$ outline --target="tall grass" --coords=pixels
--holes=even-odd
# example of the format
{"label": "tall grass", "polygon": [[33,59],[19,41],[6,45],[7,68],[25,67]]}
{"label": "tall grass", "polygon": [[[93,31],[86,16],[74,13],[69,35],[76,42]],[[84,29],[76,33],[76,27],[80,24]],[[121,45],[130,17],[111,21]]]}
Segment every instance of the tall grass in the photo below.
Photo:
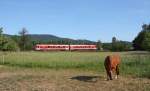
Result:
{"label": "tall grass", "polygon": [[150,55],[132,55],[130,56],[123,56],[122,59],[121,69],[124,75],[127,74],[128,74],[140,77],[145,77],[150,78]]}
{"label": "tall grass", "polygon": [[[42,68],[62,69],[76,69],[93,70],[102,70],[101,67],[103,67],[102,62],[104,57],[98,55],[100,54],[93,52],[92,53],[86,52],[54,52],[23,52],[15,53],[17,52],[13,52],[11,53],[5,53],[5,61],[0,60],[0,64],[3,65],[11,66],[28,67],[33,68],[37,67]],[[2,55],[1,57],[0,59],[2,59]]]}
{"label": "tall grass", "polygon": [[[86,70],[90,70],[99,72],[103,72],[105,71],[103,63],[106,56],[107,55],[113,54],[115,53],[107,52],[8,52],[4,53],[0,52],[0,65],[4,65],[16,67],[37,68],[35,67],[41,68],[60,69],[75,69]],[[150,55],[140,54],[121,53],[119,53],[121,56],[122,61],[121,64],[121,74],[125,75],[127,74],[140,77],[146,77],[150,78]]]}

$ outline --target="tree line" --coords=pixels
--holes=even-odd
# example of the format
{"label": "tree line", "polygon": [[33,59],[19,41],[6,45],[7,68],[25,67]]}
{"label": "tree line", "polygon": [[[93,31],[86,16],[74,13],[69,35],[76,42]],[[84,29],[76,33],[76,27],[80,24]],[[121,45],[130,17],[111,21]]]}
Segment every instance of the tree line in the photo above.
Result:
{"label": "tree line", "polygon": [[112,43],[105,43],[103,44],[103,48],[106,49],[113,51],[128,51],[132,50],[136,51],[138,50],[142,51],[140,50],[145,51],[150,51],[150,24],[143,24],[142,27],[142,29],[134,39],[132,42],[133,43],[131,43],[124,41],[120,41],[115,38],[117,37],[113,37],[112,39]]}
{"label": "tree line", "polygon": [[28,35],[28,30],[26,28],[22,28],[21,32],[20,30],[18,34],[19,35],[15,35],[10,37],[3,34],[3,28],[0,28],[0,51],[24,51],[33,50],[35,45],[38,44],[93,44],[97,45],[97,49],[100,51],[124,51],[137,50],[141,50],[150,51],[150,24],[143,24],[142,27],[142,29],[132,42],[130,42],[119,40],[115,37],[112,38],[112,42],[110,43],[102,43],[99,39],[97,42],[93,42],[89,41],[84,42],[80,40],[76,41],[74,41],[70,39],[65,39],[47,40],[49,41],[41,40],[43,41],[36,40],[32,40],[29,34]]}
{"label": "tree line", "polygon": [[135,50],[143,50],[150,51],[150,24],[144,24],[142,27],[142,31],[140,32],[139,33],[133,41],[133,46]]}

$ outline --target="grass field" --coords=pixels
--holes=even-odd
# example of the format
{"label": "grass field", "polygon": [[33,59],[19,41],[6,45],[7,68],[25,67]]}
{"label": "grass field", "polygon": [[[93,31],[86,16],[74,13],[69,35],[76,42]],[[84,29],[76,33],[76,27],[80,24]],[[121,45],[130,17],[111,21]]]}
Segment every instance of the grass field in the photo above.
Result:
{"label": "grass field", "polygon": [[94,91],[110,91],[110,90],[114,91],[118,90],[125,91],[149,91],[150,89],[150,53],[146,52],[118,52],[121,56],[122,61],[121,62],[120,68],[121,74],[120,79],[116,80],[110,81],[109,82],[104,80],[106,78],[105,74],[104,63],[104,58],[108,55],[115,54],[112,52],[6,52],[4,53],[0,52],[0,87],[0,91]]}

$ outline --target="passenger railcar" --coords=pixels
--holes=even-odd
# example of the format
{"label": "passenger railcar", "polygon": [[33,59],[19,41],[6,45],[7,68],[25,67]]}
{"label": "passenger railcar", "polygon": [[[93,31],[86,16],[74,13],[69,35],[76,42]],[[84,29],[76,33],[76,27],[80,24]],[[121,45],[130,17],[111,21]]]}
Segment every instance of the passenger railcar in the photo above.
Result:
{"label": "passenger railcar", "polygon": [[35,50],[40,51],[56,51],[54,50],[63,51],[73,51],[84,50],[82,51],[87,50],[97,50],[97,49],[96,45],[64,45],[50,44],[38,44],[35,46]]}
{"label": "passenger railcar", "polygon": [[70,45],[70,49],[71,51],[78,50],[96,50],[97,49],[96,45]]}
{"label": "passenger railcar", "polygon": [[62,45],[48,44],[38,44],[35,46],[35,50],[40,51],[52,51],[50,50],[54,51],[52,50],[58,50],[62,51],[69,50],[69,45]]}

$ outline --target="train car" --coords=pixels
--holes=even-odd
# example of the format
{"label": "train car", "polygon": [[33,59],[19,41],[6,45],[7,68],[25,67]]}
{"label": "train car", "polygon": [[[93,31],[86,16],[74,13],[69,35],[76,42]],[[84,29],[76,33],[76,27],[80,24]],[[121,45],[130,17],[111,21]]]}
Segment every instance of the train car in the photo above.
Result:
{"label": "train car", "polygon": [[97,50],[97,46],[95,45],[70,45],[70,50],[73,51],[93,51]]}
{"label": "train car", "polygon": [[35,46],[35,50],[40,51],[93,51],[97,50],[97,49],[96,45],[65,45],[51,44],[38,44]]}
{"label": "train car", "polygon": [[40,51],[58,51],[56,50],[62,51],[69,50],[69,45],[63,45],[49,44],[38,44],[35,46],[35,50]]}

